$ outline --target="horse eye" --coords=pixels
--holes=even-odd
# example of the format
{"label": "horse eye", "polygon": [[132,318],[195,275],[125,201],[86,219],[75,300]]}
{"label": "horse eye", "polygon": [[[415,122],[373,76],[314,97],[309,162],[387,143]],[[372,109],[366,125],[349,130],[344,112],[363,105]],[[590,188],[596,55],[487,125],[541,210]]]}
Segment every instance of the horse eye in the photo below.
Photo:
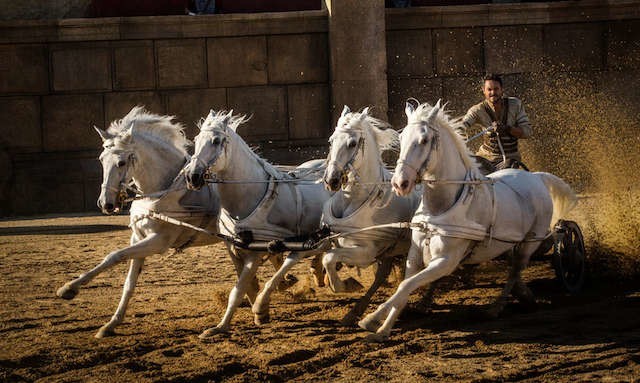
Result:
{"label": "horse eye", "polygon": [[356,146],[356,141],[354,140],[349,140],[347,144],[347,147],[352,149],[353,148]]}
{"label": "horse eye", "polygon": [[221,142],[221,138],[217,136],[212,139],[212,144],[215,145],[219,145]]}
{"label": "horse eye", "polygon": [[427,142],[428,141],[426,136],[422,136],[419,140],[420,141],[418,141],[420,145],[425,145]]}
{"label": "horse eye", "polygon": [[122,160],[120,160],[119,162],[118,160],[117,167],[122,167],[126,165],[126,161]]}

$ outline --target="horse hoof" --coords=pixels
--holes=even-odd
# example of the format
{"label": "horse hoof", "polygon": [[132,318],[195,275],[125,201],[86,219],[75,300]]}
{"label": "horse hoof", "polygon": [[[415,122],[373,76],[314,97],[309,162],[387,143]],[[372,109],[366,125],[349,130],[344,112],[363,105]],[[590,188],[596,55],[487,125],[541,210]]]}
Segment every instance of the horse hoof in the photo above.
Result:
{"label": "horse hoof", "polygon": [[56,295],[64,299],[69,300],[73,299],[79,293],[79,289],[69,284],[65,284],[64,286],[57,290]]}
{"label": "horse hoof", "polygon": [[363,339],[367,342],[372,343],[382,343],[388,340],[388,336],[382,334],[374,333],[373,334],[369,334]]}
{"label": "horse hoof", "polygon": [[359,291],[363,289],[363,285],[359,283],[355,278],[349,277],[348,279],[344,281],[344,285],[345,287],[344,291],[350,293]]}
{"label": "horse hoof", "polygon": [[363,329],[375,333],[382,324],[380,321],[373,318],[371,318],[372,313],[366,317],[365,318],[358,322],[358,326]]}
{"label": "horse hoof", "polygon": [[106,326],[101,327],[99,331],[93,336],[97,339],[100,339],[108,337],[115,336],[116,334],[114,330],[110,327],[105,325]]}
{"label": "horse hoof", "polygon": [[261,326],[270,322],[270,316],[267,312],[267,314],[255,314],[254,317],[254,321],[255,325],[260,326]]}
{"label": "horse hoof", "polygon": [[199,339],[206,342],[207,341],[211,341],[216,335],[221,334],[225,334],[229,331],[218,327],[214,327],[212,328],[207,329],[198,336]]}

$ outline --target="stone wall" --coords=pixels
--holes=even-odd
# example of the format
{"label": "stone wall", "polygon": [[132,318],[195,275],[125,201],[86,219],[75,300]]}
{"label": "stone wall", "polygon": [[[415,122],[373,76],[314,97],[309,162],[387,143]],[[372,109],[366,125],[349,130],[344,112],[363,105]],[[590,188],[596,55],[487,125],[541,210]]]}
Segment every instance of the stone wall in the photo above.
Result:
{"label": "stone wall", "polygon": [[[273,162],[289,164],[324,155],[331,124],[342,107],[331,102],[343,98],[345,84],[360,79],[345,73],[353,69],[329,63],[344,62],[350,52],[345,48],[360,32],[345,25],[330,34],[328,10],[269,14],[147,17],[0,22],[0,215],[13,215],[94,210],[102,174],[96,158],[101,144],[91,125],[103,127],[139,103],[154,112],[172,114],[187,126],[190,139],[196,134],[195,122],[212,108],[254,115],[241,133],[250,142],[260,145],[262,153]],[[576,152],[551,150],[546,146],[567,138],[559,135],[557,123],[576,119],[576,111],[557,108],[582,95],[600,95],[619,102],[626,116],[598,113],[614,121],[624,121],[637,138],[640,100],[640,0],[561,2],[386,9],[386,17],[369,30],[384,34],[376,41],[386,41],[386,86],[362,81],[351,90],[354,100],[381,100],[383,113],[388,104],[388,120],[397,128],[404,124],[404,102],[409,96],[433,103],[441,97],[454,115],[461,114],[471,105],[481,100],[480,81],[485,72],[504,73],[508,93],[524,99],[539,137],[524,146],[528,156],[540,169],[557,170],[557,163],[575,162]],[[603,99],[594,98],[595,109]]]}
{"label": "stone wall", "polygon": [[137,104],[145,105],[151,112],[173,115],[187,126],[187,135],[191,138],[197,133],[196,122],[210,110],[230,109],[253,117],[239,132],[251,143],[260,143],[271,159],[282,163],[310,156],[305,150],[290,152],[288,146],[314,147],[325,143],[330,127],[329,108],[327,26],[326,11],[287,14],[187,16],[4,22],[0,26],[0,120],[0,148],[11,157],[11,176],[0,214],[26,214],[93,210],[101,181],[101,169],[96,159],[101,143],[92,126],[105,127],[113,120],[121,117]]}

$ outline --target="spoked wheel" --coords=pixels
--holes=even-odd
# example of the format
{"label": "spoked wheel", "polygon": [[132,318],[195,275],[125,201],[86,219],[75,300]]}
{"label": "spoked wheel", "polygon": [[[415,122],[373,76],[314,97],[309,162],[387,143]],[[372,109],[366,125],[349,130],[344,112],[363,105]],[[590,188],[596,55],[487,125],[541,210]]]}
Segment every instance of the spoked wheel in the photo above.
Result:
{"label": "spoked wheel", "polygon": [[583,286],[585,278],[586,263],[585,250],[583,236],[579,227],[574,221],[559,221],[556,225],[557,240],[554,246],[553,265],[557,277],[568,292],[572,294],[579,293]]}

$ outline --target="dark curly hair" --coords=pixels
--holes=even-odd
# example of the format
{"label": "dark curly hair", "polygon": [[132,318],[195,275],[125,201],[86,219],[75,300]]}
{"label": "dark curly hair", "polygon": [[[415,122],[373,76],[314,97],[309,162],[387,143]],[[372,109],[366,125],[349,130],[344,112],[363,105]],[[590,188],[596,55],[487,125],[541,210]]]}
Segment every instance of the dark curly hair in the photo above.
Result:
{"label": "dark curly hair", "polygon": [[487,81],[495,81],[499,83],[502,88],[503,84],[502,77],[496,74],[488,74],[484,76],[482,84],[485,85],[483,84]]}

